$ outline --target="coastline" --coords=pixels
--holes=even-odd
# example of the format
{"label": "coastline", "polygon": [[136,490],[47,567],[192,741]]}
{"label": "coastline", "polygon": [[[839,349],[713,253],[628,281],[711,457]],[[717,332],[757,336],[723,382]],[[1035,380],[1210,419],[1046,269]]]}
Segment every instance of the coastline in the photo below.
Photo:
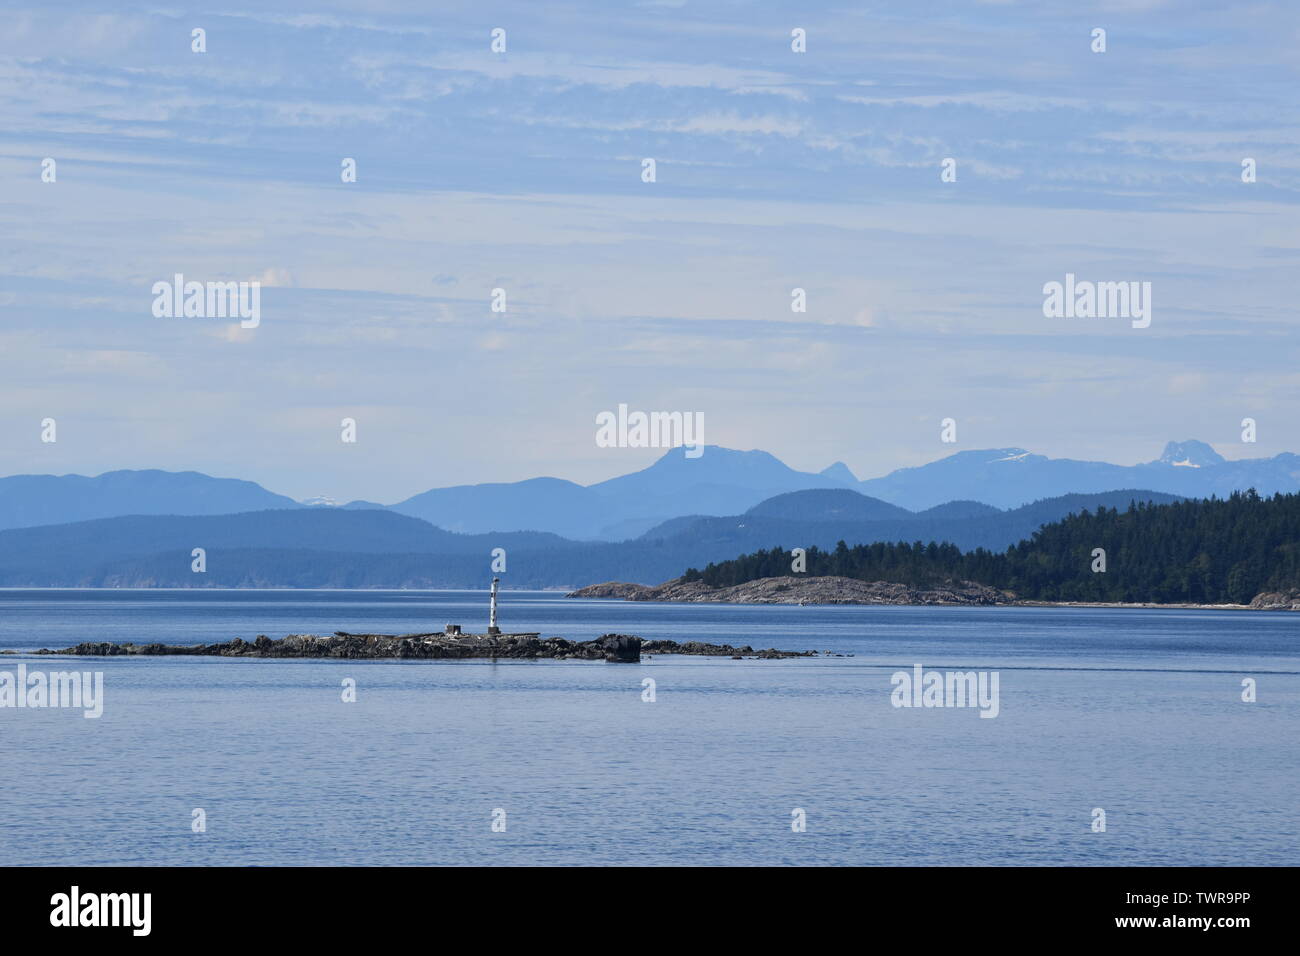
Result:
{"label": "coastline", "polygon": [[1017,598],[1014,593],[971,582],[954,582],[939,586],[919,588],[892,582],[866,582],[839,576],[805,577],[784,576],[756,580],[733,586],[711,587],[699,581],[688,582],[678,578],[654,587],[626,582],[602,582],[565,594],[569,598],[681,603],[827,606],[844,605],[867,606],[928,606],[1161,609],[1255,611],[1300,611],[1300,592],[1261,593],[1248,604],[1211,604],[1191,602],[1120,602],[1052,601]]}
{"label": "coastline", "polygon": [[1009,605],[1017,607],[1044,607],[1055,608],[1078,607],[1107,608],[1155,609],[1232,610],[1256,611],[1265,610],[1283,611],[1296,609],[1283,607],[1258,607],[1247,604],[1206,604],[1182,602],[1172,603],[1140,602],[1096,602],[1064,601],[1058,602],[1027,600],[1018,600]]}

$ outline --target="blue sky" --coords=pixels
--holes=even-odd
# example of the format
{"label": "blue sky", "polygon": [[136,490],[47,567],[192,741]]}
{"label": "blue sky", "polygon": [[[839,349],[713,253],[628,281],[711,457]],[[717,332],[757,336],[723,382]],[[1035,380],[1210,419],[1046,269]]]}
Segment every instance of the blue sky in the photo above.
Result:
{"label": "blue sky", "polygon": [[[589,483],[648,464],[658,451],[595,447],[595,414],[618,408],[704,412],[707,443],[766,450],[807,471],[841,458],[864,478],[968,448],[1018,446],[1058,457],[1152,460],[1167,439],[1203,438],[1231,459],[1299,449],[1295,282],[1300,273],[1300,112],[1296,102],[1300,7],[1290,3],[1148,3],[436,3],[213,5],[202,12],[134,3],[4,5],[0,22],[0,474],[156,467],[252,478],[281,493],[393,501],[433,486],[551,474]],[[150,286],[179,272],[198,280],[260,279],[262,324],[152,316]],[[1121,319],[1045,319],[1042,286],[1070,272],[1088,280],[1152,282],[1154,322],[1140,331]],[[1258,420],[1258,445],[1239,443],[1239,421]],[[942,418],[958,420],[958,445],[939,443]],[[341,418],[357,419],[357,444],[339,442]],[[508,313],[489,311],[491,289],[507,289]],[[39,442],[44,417],[58,420],[58,443]],[[341,158],[357,159],[358,182],[340,182]],[[808,312],[790,312],[791,288],[807,289]],[[191,28],[207,30],[207,53],[191,53]],[[1257,160],[1258,182],[1241,183],[1242,158]],[[41,182],[42,158],[57,159],[57,183]],[[807,30],[807,53],[791,52],[792,28]],[[957,182],[940,182],[943,158],[957,159]],[[1107,29],[1107,52],[1090,51],[1093,28]],[[494,27],[506,29],[507,53],[489,50]],[[642,158],[657,160],[657,182],[641,182]]]}

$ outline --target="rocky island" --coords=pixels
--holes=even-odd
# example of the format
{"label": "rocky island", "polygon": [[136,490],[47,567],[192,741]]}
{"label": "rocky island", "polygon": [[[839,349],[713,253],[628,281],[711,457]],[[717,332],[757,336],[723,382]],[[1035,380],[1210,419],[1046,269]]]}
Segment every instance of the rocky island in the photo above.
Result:
{"label": "rocky island", "polygon": [[569,593],[568,598],[614,598],[637,601],[781,604],[934,605],[973,606],[1009,605],[1015,603],[1015,595],[970,581],[924,588],[918,588],[891,582],[870,582],[839,576],[785,576],[759,579],[734,586],[712,587],[701,581],[688,581],[678,578],[655,587],[619,582],[597,584]]}
{"label": "rocky island", "polygon": [[612,662],[639,662],[642,653],[768,659],[816,656],[816,651],[780,651],[773,649],[755,651],[752,647],[665,640],[643,641],[639,636],[607,634],[593,640],[576,642],[559,637],[540,638],[538,633],[496,634],[485,635],[437,632],[421,634],[390,635],[337,632],[333,636],[290,635],[278,640],[262,635],[250,642],[238,638],[230,642],[205,645],[182,645],[87,642],[59,650],[42,649],[31,653],[42,655],[97,656],[201,656],[277,658],[386,659],[553,659],[602,660]]}

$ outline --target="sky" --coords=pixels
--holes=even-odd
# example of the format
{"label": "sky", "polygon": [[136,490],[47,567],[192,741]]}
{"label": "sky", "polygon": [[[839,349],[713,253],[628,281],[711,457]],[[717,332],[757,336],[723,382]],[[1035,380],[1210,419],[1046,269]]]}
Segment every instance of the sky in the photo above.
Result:
{"label": "sky", "polygon": [[[598,447],[595,416],[618,408],[702,414],[707,444],[766,450],[804,471],[842,460],[864,478],[974,448],[1022,447],[1044,455],[1133,463],[1155,459],[1167,440],[1204,439],[1230,459],[1300,451],[1296,284],[1300,276],[1300,6],[1292,2],[568,3],[214,3],[201,9],[125,2],[1,4],[0,12],[0,475],[159,468],[247,478],[283,494],[393,502],[435,486],[551,475],[589,483],[649,465],[659,449]],[[179,273],[188,280],[261,282],[261,322],[153,315],[153,284]],[[1152,320],[1045,317],[1043,286],[1070,273],[1082,280],[1151,282]],[[1257,420],[1257,443],[1241,442],[1242,418]],[[956,444],[941,442],[942,419],[956,421]],[[343,418],[356,421],[356,442],[341,441]],[[41,441],[44,419],[57,422],[57,442]],[[806,290],[806,312],[791,311],[794,288]],[[491,310],[493,289],[506,290],[506,312]],[[343,159],[356,160],[356,182],[342,181]],[[1255,159],[1256,182],[1242,182],[1245,158]],[[194,28],[205,30],[206,52],[192,50]],[[492,30],[505,30],[505,52],[492,50]],[[55,182],[42,181],[44,159],[55,159]]]}

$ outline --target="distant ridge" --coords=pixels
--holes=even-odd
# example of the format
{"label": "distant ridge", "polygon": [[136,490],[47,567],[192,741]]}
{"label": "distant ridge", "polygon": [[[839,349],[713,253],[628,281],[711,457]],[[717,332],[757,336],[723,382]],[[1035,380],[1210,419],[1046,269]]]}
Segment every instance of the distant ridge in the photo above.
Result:
{"label": "distant ridge", "polygon": [[[949,502],[926,509],[918,513],[921,517],[940,519],[959,519],[985,517],[999,513],[999,509],[981,502],[965,500]],[[1134,495],[1142,496],[1150,493],[1135,491]],[[1125,494],[1129,492],[1122,491],[1118,494]]]}
{"label": "distant ridge", "polygon": [[855,522],[912,519],[913,513],[903,508],[872,498],[850,489],[812,489],[781,494],[759,503],[744,513],[748,516],[779,518],[790,520]]}
{"label": "distant ridge", "polygon": [[[199,587],[480,588],[495,574],[510,588],[578,587],[609,578],[655,585],[683,571],[778,543],[832,550],[837,542],[947,541],[966,549],[980,546],[1000,550],[1031,535],[1042,523],[1099,506],[1126,509],[1130,501],[1173,501],[1160,493],[1126,491],[1050,499],[1007,512],[973,510],[964,502],[950,518],[913,514],[845,489],[822,489],[775,497],[738,516],[671,518],[637,540],[621,542],[578,542],[540,531],[457,534],[388,510],[306,507],[211,516],[141,515],[0,531],[0,587]],[[200,574],[192,569],[193,548],[204,548],[206,567]],[[497,548],[505,552],[505,570],[492,568]],[[857,520],[857,514],[896,514],[884,520]]]}
{"label": "distant ridge", "polygon": [[963,451],[923,466],[898,470],[883,477],[860,482],[859,492],[914,510],[920,510],[957,500],[970,500],[1010,509],[1040,499],[1074,493],[1097,493],[1122,488],[1140,488],[1186,497],[1206,498],[1254,488],[1261,496],[1300,491],[1300,456],[1286,452],[1269,459],[1225,460],[1203,441],[1168,442],[1160,459],[1132,466],[1066,459],[1051,459],[1016,447]]}
{"label": "distant ridge", "polygon": [[[937,520],[977,514],[977,506],[1011,509],[1045,499],[1134,488],[1182,497],[1224,496],[1254,487],[1260,495],[1300,491],[1300,457],[1289,452],[1265,459],[1226,460],[1207,443],[1189,440],[1167,442],[1159,458],[1134,466],[1050,458],[1016,447],[961,451],[924,465],[861,481],[840,461],[816,473],[797,471],[767,452],[707,446],[701,458],[687,459],[682,448],[668,450],[649,467],[587,486],[553,476],[431,489],[389,506],[359,499],[340,506],[324,493],[303,504],[247,481],[212,477],[195,472],[115,471],[94,477],[26,475],[0,479],[0,530],[136,514],[222,514],[262,509],[389,510],[462,534],[540,531],[576,540],[620,541],[637,539],[669,520],[691,515],[720,517],[738,514],[780,495],[820,490],[857,491],[877,502],[872,507],[892,506],[921,513],[944,506],[928,516]],[[778,507],[794,507],[800,498]]]}
{"label": "distant ridge", "polygon": [[0,528],[19,528],[133,514],[170,514],[213,515],[266,509],[303,508],[290,497],[275,494],[250,481],[211,477],[194,471],[172,472],[157,470],[119,470],[92,477],[73,475],[20,475],[0,479]]}

